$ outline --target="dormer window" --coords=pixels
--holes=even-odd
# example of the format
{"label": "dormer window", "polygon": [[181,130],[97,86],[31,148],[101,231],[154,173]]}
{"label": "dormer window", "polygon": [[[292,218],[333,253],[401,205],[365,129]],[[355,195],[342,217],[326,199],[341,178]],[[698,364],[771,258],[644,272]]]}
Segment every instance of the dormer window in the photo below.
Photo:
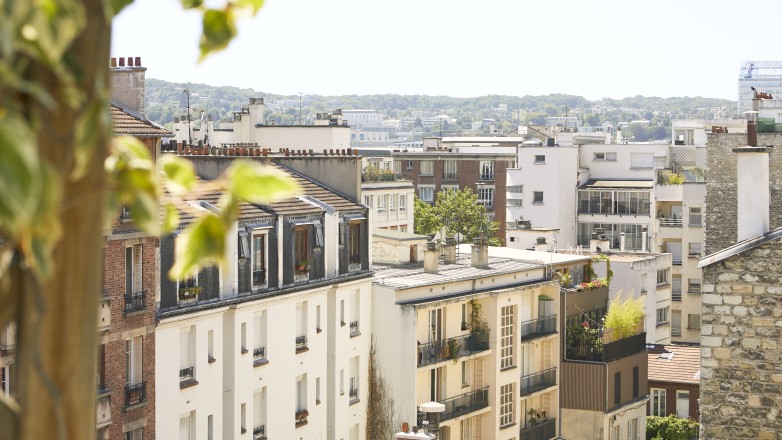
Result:
{"label": "dormer window", "polygon": [[266,272],[266,238],[265,234],[256,234],[252,236],[252,288],[258,288],[266,285],[267,281]]}
{"label": "dormer window", "polygon": [[197,271],[193,271],[184,278],[178,281],[177,292],[178,290],[178,304],[188,304],[197,302],[202,289],[198,284],[198,275]]}
{"label": "dormer window", "polygon": [[309,227],[306,225],[296,226],[294,233],[294,249],[295,281],[301,281],[309,279],[310,262],[309,241]]}

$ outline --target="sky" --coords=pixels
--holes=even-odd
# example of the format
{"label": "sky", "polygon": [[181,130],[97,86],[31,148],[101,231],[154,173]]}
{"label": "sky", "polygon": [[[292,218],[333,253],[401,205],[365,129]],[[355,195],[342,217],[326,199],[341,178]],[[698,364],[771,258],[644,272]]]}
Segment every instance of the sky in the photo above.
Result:
{"label": "sky", "polygon": [[559,93],[583,96],[591,100],[632,96],[698,96],[736,100],[739,66],[745,60],[780,60],[778,22],[782,15],[781,0],[684,0],[472,0],[267,0],[256,17],[240,19],[238,36],[228,48],[198,64],[199,13],[182,10],[179,0],[136,0],[114,20],[111,57],[141,56],[148,78],[250,88],[263,93],[338,95],[361,94],[416,94],[472,97],[490,94],[520,96]]}

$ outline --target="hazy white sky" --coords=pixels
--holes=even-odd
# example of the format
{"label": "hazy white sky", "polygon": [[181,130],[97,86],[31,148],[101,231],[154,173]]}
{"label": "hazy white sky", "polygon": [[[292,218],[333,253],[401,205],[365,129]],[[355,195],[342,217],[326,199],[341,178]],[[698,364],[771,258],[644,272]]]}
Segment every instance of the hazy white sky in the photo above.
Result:
{"label": "hazy white sky", "polygon": [[782,15],[782,1],[670,0],[469,0],[268,0],[255,18],[241,20],[238,36],[226,50],[198,64],[199,14],[182,11],[179,0],[137,0],[114,20],[111,56],[140,56],[148,77],[180,82],[194,82],[252,88],[261,92],[335,95],[384,93],[442,95],[465,97],[498,94],[519,96],[558,93],[581,95],[589,99],[635,96],[697,96],[736,99],[739,64],[746,60],[780,60],[778,23]]}

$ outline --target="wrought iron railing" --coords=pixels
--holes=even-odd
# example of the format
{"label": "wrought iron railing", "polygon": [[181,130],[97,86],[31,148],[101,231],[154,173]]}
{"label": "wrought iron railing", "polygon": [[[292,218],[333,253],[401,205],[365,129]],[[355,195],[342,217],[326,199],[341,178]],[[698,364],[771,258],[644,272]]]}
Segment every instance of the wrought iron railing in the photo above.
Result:
{"label": "wrought iron railing", "polygon": [[520,395],[524,396],[556,385],[556,367],[555,367],[536,373],[520,377]]}
{"label": "wrought iron railing", "polygon": [[265,437],[266,433],[266,429],[264,424],[259,426],[253,428],[253,434],[254,440],[260,440],[260,439]]}
{"label": "wrought iron railing", "polygon": [[488,407],[488,394],[489,386],[454,397],[445,399],[439,402],[445,406],[445,411],[441,413],[440,420],[443,421],[457,417]]}
{"label": "wrought iron railing", "polygon": [[359,331],[359,322],[357,321],[354,321],[350,322],[350,333],[353,334],[358,333]]}
{"label": "wrought iron railing", "polygon": [[556,324],[557,319],[556,314],[538,319],[527,321],[521,323],[521,340],[524,341],[530,340],[551,334],[557,333]]}
{"label": "wrought iron railing", "polygon": [[441,340],[419,345],[418,348],[418,366],[421,367],[450,359],[452,360],[461,357],[484,351],[489,349],[489,332],[487,329],[467,335]]}
{"label": "wrought iron railing", "polygon": [[125,389],[125,405],[126,407],[134,405],[145,402],[146,400],[145,382],[141,381],[141,382],[134,384],[126,384]]}
{"label": "wrought iron railing", "polygon": [[266,347],[262,347],[258,348],[253,349],[253,357],[255,360],[262,359],[266,357]]}
{"label": "wrought iron railing", "polygon": [[193,379],[194,375],[194,367],[190,366],[192,367],[181,368],[179,373],[180,381],[190,380]]}
{"label": "wrought iron railing", "polygon": [[556,418],[550,418],[524,428],[520,429],[520,440],[550,440],[556,436]]}
{"label": "wrought iron railing", "polygon": [[359,394],[358,388],[351,388],[349,391],[349,397],[351,400],[359,398],[358,397],[358,392]]}
{"label": "wrought iron railing", "polygon": [[626,357],[632,354],[645,350],[646,346],[646,332],[641,332],[637,334],[626,338],[603,344],[603,338],[601,334],[595,339],[567,341],[566,346],[566,359],[571,360],[578,360],[598,362],[608,362]]}
{"label": "wrought iron railing", "polygon": [[303,350],[307,348],[307,340],[306,336],[299,336],[295,338],[295,345],[297,352]]}
{"label": "wrought iron railing", "polygon": [[144,301],[145,293],[143,291],[139,292],[125,293],[125,306],[124,310],[125,314],[138,311],[143,310],[145,306]]}

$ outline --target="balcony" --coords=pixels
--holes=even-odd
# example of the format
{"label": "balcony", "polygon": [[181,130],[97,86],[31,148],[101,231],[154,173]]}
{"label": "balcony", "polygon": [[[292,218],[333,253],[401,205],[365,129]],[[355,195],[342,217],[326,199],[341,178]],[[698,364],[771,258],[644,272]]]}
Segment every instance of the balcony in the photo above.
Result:
{"label": "balcony", "polygon": [[146,400],[145,381],[144,383],[143,381],[135,384],[127,384],[125,387],[125,408],[144,403]]}
{"label": "balcony", "polygon": [[556,324],[556,315],[528,321],[521,323],[521,341],[528,341],[549,335],[557,333]]}
{"label": "balcony", "polygon": [[299,336],[295,338],[295,345],[296,353],[300,353],[308,350],[307,344],[307,340],[306,336]]}
{"label": "balcony", "polygon": [[566,360],[578,360],[594,362],[609,362],[620,359],[641,351],[644,351],[646,347],[646,332],[641,332],[626,338],[609,342],[603,342],[606,340],[611,340],[611,338],[603,335],[602,330],[592,329],[587,329],[583,333],[581,330],[569,328],[566,344]]}
{"label": "balcony", "polygon": [[520,430],[519,440],[549,440],[556,437],[556,418],[549,419],[546,419],[536,424]]}
{"label": "balcony", "polygon": [[659,219],[660,225],[660,227],[676,227],[678,228],[682,227],[682,219],[680,218],[661,218]]}
{"label": "balcony", "polygon": [[556,367],[554,367],[549,369],[536,373],[521,377],[520,382],[520,396],[524,396],[552,387],[556,385]]}
{"label": "balcony", "polygon": [[142,292],[125,293],[125,301],[124,314],[127,315],[136,312],[144,310],[145,306],[145,292],[141,291]]}
{"label": "balcony", "polygon": [[439,402],[445,406],[445,410],[440,417],[440,421],[448,420],[488,407],[488,393],[489,387],[485,387],[480,389],[451,398],[446,399]]}
{"label": "balcony", "polygon": [[100,392],[97,399],[96,412],[96,429],[99,429],[108,425],[111,423],[111,395],[107,394],[101,395]]}
{"label": "balcony", "polygon": [[266,432],[265,425],[260,425],[260,426],[253,428],[253,440],[264,440],[268,437],[266,437]]}
{"label": "balcony", "polygon": [[467,356],[480,352],[485,351],[489,349],[489,330],[466,335],[418,345],[418,367],[422,367],[444,361],[449,360],[454,360],[460,357]]}

